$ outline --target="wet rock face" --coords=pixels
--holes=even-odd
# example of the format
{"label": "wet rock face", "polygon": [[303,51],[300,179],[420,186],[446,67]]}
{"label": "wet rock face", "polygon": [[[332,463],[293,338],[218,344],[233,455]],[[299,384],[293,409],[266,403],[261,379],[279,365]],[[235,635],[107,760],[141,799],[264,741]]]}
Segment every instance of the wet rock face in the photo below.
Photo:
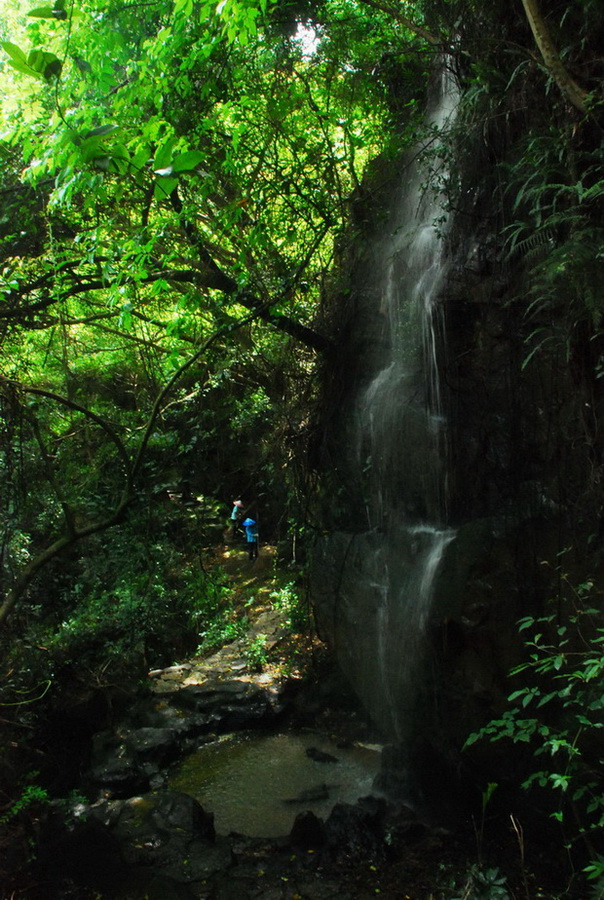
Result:
{"label": "wet rock face", "polygon": [[[590,480],[592,470],[585,412],[593,408],[589,383],[548,344],[526,364],[531,329],[542,327],[544,335],[552,323],[526,320],[527,275],[520,261],[511,267],[505,256],[501,236],[491,228],[502,212],[493,206],[489,171],[466,161],[463,168],[475,184],[459,194],[461,207],[448,237],[449,269],[436,301],[443,314],[443,340],[439,345],[446,472],[446,525],[456,533],[442,555],[434,585],[432,607],[423,627],[423,660],[412,669],[413,697],[403,687],[408,656],[401,641],[393,640],[393,612],[386,612],[400,574],[413,552],[389,546],[385,557],[382,525],[368,527],[366,511],[375,501],[364,496],[370,480],[360,458],[355,422],[368,386],[389,349],[376,268],[380,262],[373,243],[382,240],[379,224],[390,221],[383,189],[375,206],[364,204],[360,238],[343,264],[347,286],[331,301],[340,336],[338,355],[331,360],[324,383],[322,417],[312,455],[323,486],[315,515],[325,531],[313,547],[311,581],[320,633],[336,649],[341,666],[386,739],[395,742],[401,738],[399,725],[379,711],[384,702],[397,708],[412,731],[448,769],[468,734],[489,719],[506,692],[506,673],[518,660],[521,646],[515,623],[523,615],[537,614],[550,589],[542,560],[555,561],[561,533],[595,534],[598,530],[598,494]],[[397,446],[402,469],[414,473],[413,451]],[[392,516],[404,518],[410,508],[421,509],[421,503],[411,495]],[[373,674],[382,672],[389,681],[387,690]],[[382,637],[375,640],[380,620],[387,620]],[[392,196],[400,189],[395,178],[389,185]],[[385,518],[385,526],[396,539],[396,529]],[[405,613],[395,627],[405,631]]]}

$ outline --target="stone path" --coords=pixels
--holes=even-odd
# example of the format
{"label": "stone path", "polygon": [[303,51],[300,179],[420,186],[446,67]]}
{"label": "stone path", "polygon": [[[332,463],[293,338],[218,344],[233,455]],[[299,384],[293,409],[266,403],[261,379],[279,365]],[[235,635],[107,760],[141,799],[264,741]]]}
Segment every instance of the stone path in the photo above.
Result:
{"label": "stone path", "polygon": [[250,624],[244,637],[235,640],[208,656],[195,656],[177,665],[150,671],[151,689],[157,695],[174,693],[188,686],[229,681],[258,684],[269,690],[272,685],[277,693],[285,678],[275,667],[265,666],[261,672],[256,671],[246,658],[245,649],[260,636],[264,637],[263,647],[268,655],[288,634],[284,612],[271,605],[270,593],[275,587],[274,570],[275,548],[268,545],[263,546],[260,558],[250,562],[239,546],[227,545],[215,551],[215,565],[219,565],[226,572],[234,592],[255,600],[246,611]]}
{"label": "stone path", "polygon": [[194,657],[178,665],[152,671],[148,674],[152,680],[151,689],[155,694],[169,694],[191,685],[202,685],[207,682],[232,680],[254,683],[264,686],[283,679],[273,669],[255,673],[245,657],[245,647],[255,638],[262,635],[266,638],[265,647],[268,653],[288,634],[282,613],[272,608],[261,612],[255,617],[245,637],[229,643],[208,657]]}

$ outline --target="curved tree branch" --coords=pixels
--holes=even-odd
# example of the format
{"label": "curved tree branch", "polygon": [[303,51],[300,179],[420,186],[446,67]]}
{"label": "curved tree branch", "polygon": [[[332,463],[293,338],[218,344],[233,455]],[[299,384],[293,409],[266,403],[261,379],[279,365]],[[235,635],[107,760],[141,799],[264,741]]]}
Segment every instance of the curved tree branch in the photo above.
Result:
{"label": "curved tree branch", "polygon": [[525,13],[546,68],[558,86],[561,92],[568,102],[583,114],[587,113],[587,104],[588,92],[581,88],[568,72],[561,60],[546,23],[541,13],[537,0],[522,0]]}
{"label": "curved tree branch", "polygon": [[433,35],[421,26],[411,20],[400,12],[398,8],[387,3],[380,2],[380,0],[362,0],[363,4],[371,7],[385,13],[400,23],[409,30],[425,40],[432,45],[441,47],[446,45],[446,42],[440,38]]}
{"label": "curved tree branch", "polygon": [[108,436],[116,448],[119,456],[123,462],[128,482],[132,481],[131,463],[125,446],[113,428],[102,418],[89,409],[63,396],[48,390],[25,385],[14,382],[8,382],[25,393],[42,396],[52,400],[57,403],[82,414],[97,424]]}
{"label": "curved tree branch", "polygon": [[[240,291],[236,282],[223,272],[201,243],[199,237],[194,235],[195,244],[204,269],[187,269],[157,272],[142,279],[119,279],[119,286],[131,284],[151,284],[161,280],[223,291],[255,314],[254,318],[259,318],[321,353],[329,351],[333,346],[330,340],[307,326],[284,314],[271,312],[270,307],[281,298],[265,304],[251,294]],[[72,271],[73,282],[62,290],[59,297],[53,290],[55,286],[53,276],[48,276],[9,292],[6,296],[6,305],[0,312],[0,321],[21,319],[38,314],[64,299],[100,290],[110,289],[114,284],[98,278],[80,278]],[[42,288],[48,292],[47,296],[26,306],[20,305],[14,301]]]}

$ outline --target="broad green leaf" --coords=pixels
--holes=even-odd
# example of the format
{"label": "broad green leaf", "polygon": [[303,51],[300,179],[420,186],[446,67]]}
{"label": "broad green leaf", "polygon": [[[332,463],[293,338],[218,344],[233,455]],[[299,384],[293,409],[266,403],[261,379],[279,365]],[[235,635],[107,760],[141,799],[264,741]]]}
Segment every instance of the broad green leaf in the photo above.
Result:
{"label": "broad green leaf", "polygon": [[54,18],[56,17],[52,7],[48,6],[44,6],[42,7],[38,7],[29,11],[27,15],[31,17],[44,18]]}
{"label": "broad green leaf", "polygon": [[9,65],[18,71],[31,77],[38,78],[43,78],[43,74],[33,69],[25,63],[22,63],[12,59],[9,60]]}
{"label": "broad green leaf", "polygon": [[96,137],[102,137],[112,133],[120,127],[117,124],[110,123],[100,126],[89,131],[83,135],[84,139]]}
{"label": "broad green leaf", "polygon": [[172,165],[172,155],[176,139],[173,135],[169,137],[158,147],[154,157],[154,170],[164,169]]}
{"label": "broad green leaf", "polygon": [[[27,15],[31,17],[42,18],[50,18],[58,20],[63,20],[67,19],[67,14],[65,10],[65,5],[61,0],[57,0],[53,7],[47,6],[37,7],[27,12]],[[77,14],[72,11],[72,15]]]}
{"label": "broad green leaf", "polygon": [[178,185],[178,179],[174,178],[160,176],[155,183],[154,194],[154,198],[160,202],[168,199],[172,192]]}
{"label": "broad green leaf", "polygon": [[[9,56],[9,64],[18,71],[31,77],[39,78],[43,76],[43,70],[32,64],[31,59],[26,56],[23,50],[15,44],[8,41],[4,41],[1,46]],[[30,57],[33,55],[30,52]]]}
{"label": "broad green leaf", "polygon": [[27,64],[27,58],[25,53],[14,43],[7,41],[3,41],[1,45],[12,61]]}
{"label": "broad green leaf", "polygon": [[193,170],[205,159],[205,155],[202,151],[192,150],[182,153],[173,160],[172,167],[173,172],[184,172]]}
{"label": "broad green leaf", "polygon": [[47,51],[36,49],[30,52],[27,59],[27,64],[35,71],[41,74],[44,78],[48,80],[53,77],[58,77],[62,69],[62,63],[56,55]]}

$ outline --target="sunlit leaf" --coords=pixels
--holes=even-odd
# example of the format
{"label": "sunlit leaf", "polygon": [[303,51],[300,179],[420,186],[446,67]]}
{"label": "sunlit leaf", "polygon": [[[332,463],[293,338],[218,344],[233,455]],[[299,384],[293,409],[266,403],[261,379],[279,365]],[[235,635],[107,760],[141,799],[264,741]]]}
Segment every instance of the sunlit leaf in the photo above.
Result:
{"label": "sunlit leaf", "polygon": [[4,41],[0,44],[10,58],[12,62],[26,64],[27,60],[26,54],[14,43],[8,41]]}
{"label": "sunlit leaf", "polygon": [[174,190],[178,185],[178,179],[167,177],[161,177],[156,180],[154,191],[154,197],[156,200],[163,201],[167,200]]}
{"label": "sunlit leaf", "polygon": [[193,150],[182,153],[173,160],[172,167],[173,172],[184,172],[194,170],[205,158],[205,154],[200,151]]}
{"label": "sunlit leaf", "polygon": [[8,64],[18,71],[31,77],[38,78],[43,78],[43,74],[33,69],[25,63],[10,59]]}
{"label": "sunlit leaf", "polygon": [[84,134],[84,138],[102,137],[112,133],[120,127],[116,124],[109,123],[104,125],[100,126],[89,131]]}
{"label": "sunlit leaf", "polygon": [[62,63],[56,55],[47,51],[37,49],[30,51],[27,60],[27,65],[47,80],[53,77],[58,77],[62,69]]}
{"label": "sunlit leaf", "polygon": [[[42,7],[38,7],[29,11],[27,15],[31,17],[44,18],[56,18],[55,12],[52,7],[48,6],[44,6]],[[65,16],[64,10],[63,12],[64,16]]]}

